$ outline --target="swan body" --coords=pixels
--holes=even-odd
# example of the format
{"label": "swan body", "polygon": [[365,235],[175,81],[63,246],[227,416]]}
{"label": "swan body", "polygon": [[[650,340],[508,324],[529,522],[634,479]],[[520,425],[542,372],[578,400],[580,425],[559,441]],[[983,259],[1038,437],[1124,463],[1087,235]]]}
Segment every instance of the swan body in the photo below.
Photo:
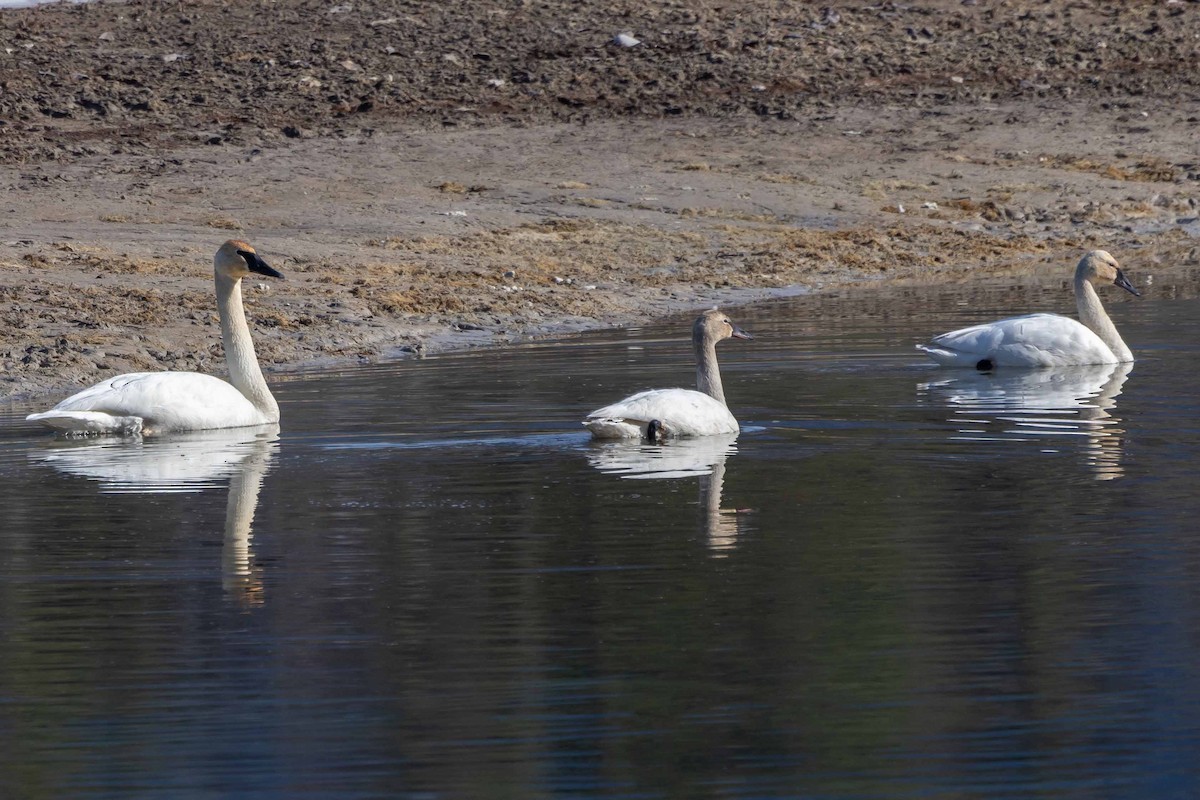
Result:
{"label": "swan body", "polygon": [[986,359],[992,366],[1025,367],[1045,367],[1111,364],[1121,360],[1097,334],[1074,319],[1050,313],[1036,313],[968,327],[937,336],[929,344],[917,346],[943,366],[976,367]]}
{"label": "swan body", "polygon": [[971,367],[986,370],[996,367],[1051,367],[1125,363],[1134,361],[1133,354],[1124,342],[1101,304],[1094,287],[1097,283],[1114,285],[1141,296],[1124,275],[1115,259],[1107,251],[1097,250],[1084,255],[1076,269],[1074,283],[1079,321],[1055,314],[1037,313],[964,328],[936,336],[927,344],[916,345],[940,365],[956,367]]}
{"label": "swan body", "polygon": [[240,284],[242,278],[253,273],[280,278],[284,277],[266,264],[247,243],[231,239],[220,248],[214,258],[216,293],[230,383],[209,375],[192,372],[129,373],[110,378],[65,399],[49,411],[28,415],[27,420],[39,422],[65,435],[131,435],[243,427],[278,423],[280,410],[266,383],[256,358],[242,303]]}
{"label": "swan body", "polygon": [[735,433],[739,431],[739,424],[726,405],[715,352],[716,343],[727,338],[752,339],[750,335],[732,323],[726,315],[713,308],[701,315],[693,324],[693,341],[697,362],[697,390],[677,388],[644,391],[592,412],[583,423],[596,439],[620,439],[694,437]]}
{"label": "swan body", "polygon": [[665,435],[676,437],[692,437],[734,433],[739,431],[738,422],[725,404],[699,391],[680,388],[670,388],[644,391],[592,412],[584,423],[597,439],[646,438],[647,428],[651,420],[657,420]]}

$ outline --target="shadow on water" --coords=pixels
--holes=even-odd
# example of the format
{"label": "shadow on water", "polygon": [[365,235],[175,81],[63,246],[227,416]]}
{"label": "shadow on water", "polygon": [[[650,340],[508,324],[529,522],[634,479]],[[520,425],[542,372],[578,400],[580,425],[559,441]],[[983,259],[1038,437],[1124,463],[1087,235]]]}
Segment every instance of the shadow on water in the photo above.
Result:
{"label": "shadow on water", "polygon": [[32,464],[47,465],[66,475],[82,477],[98,483],[100,494],[164,494],[215,491],[228,486],[221,564],[224,587],[231,597],[252,605],[262,602],[261,568],[254,564],[251,542],[253,521],[262,484],[279,449],[279,425],[185,433],[148,438],[55,439],[44,449],[30,451],[29,458]]}
{"label": "shadow on water", "polygon": [[954,376],[917,384],[918,398],[945,406],[954,414],[947,420],[958,427],[950,438],[966,443],[995,442],[1036,442],[1044,449],[1074,446],[1071,437],[1081,437],[1087,462],[1097,480],[1112,480],[1125,474],[1121,464],[1124,430],[1116,413],[1116,400],[1133,367],[1132,363],[986,373],[955,369]]}
{"label": "shadow on water", "polygon": [[699,493],[698,503],[708,544],[714,555],[724,555],[737,546],[739,533],[747,523],[747,510],[721,507],[727,459],[735,455],[738,433],[697,439],[669,441],[663,444],[650,444],[634,441],[619,441],[596,443],[588,453],[589,464],[604,473],[634,480],[696,480]]}

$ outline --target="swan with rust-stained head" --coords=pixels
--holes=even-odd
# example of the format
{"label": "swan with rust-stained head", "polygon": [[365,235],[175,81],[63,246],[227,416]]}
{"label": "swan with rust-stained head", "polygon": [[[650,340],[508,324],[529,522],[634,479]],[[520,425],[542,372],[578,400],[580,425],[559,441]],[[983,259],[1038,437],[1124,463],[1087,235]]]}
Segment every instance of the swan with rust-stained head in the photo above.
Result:
{"label": "swan with rust-stained head", "polygon": [[664,438],[705,436],[738,432],[739,426],[726,404],[716,356],[716,343],[728,338],[749,339],[754,338],[737,326],[722,312],[714,308],[701,314],[693,324],[692,337],[696,360],[697,390],[677,388],[650,390],[635,394],[619,402],[591,412],[583,423],[597,439],[620,439],[643,438],[653,441]]}
{"label": "swan with rust-stained head", "polygon": [[229,382],[209,375],[192,372],[129,373],[107,379],[66,399],[48,411],[26,417],[68,435],[127,435],[242,427],[276,423],[279,419],[279,408],[268,387],[258,363],[242,303],[241,280],[252,274],[283,278],[281,274],[266,264],[246,241],[231,240],[222,245],[214,257],[214,280]]}
{"label": "swan with rust-stained head", "polygon": [[1095,250],[1085,255],[1076,267],[1074,285],[1079,321],[1055,314],[1037,313],[969,327],[935,336],[929,344],[916,345],[940,365],[968,367],[987,370],[997,367],[1046,367],[1125,363],[1135,359],[1104,309],[1096,292],[1095,285],[1115,285],[1137,296],[1141,295],[1124,275],[1117,261],[1105,250]]}

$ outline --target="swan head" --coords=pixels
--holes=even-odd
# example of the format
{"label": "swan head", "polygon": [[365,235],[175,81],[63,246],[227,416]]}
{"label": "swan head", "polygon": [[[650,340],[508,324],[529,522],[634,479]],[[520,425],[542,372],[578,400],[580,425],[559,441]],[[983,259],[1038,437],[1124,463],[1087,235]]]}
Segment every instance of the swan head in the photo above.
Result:
{"label": "swan head", "polygon": [[713,308],[702,313],[696,320],[693,327],[693,340],[698,343],[703,342],[710,342],[714,343],[731,338],[752,340],[753,336],[732,322],[728,316],[717,308]]}
{"label": "swan head", "polygon": [[1141,295],[1123,273],[1117,260],[1109,253],[1103,250],[1094,250],[1085,255],[1077,267],[1076,279],[1082,278],[1094,284],[1115,285],[1137,296]]}
{"label": "swan head", "polygon": [[214,269],[216,274],[233,280],[239,280],[253,274],[257,274],[282,279],[283,275],[271,267],[259,257],[254,248],[243,240],[229,240],[220,247],[214,258]]}

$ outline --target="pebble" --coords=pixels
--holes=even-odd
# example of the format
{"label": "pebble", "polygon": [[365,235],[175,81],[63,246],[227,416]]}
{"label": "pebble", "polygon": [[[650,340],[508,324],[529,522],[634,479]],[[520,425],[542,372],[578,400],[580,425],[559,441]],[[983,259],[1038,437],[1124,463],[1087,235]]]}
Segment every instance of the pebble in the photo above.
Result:
{"label": "pebble", "polygon": [[635,38],[631,33],[623,32],[624,33],[619,33],[614,37],[613,42],[620,46],[630,48],[641,44],[641,41]]}

